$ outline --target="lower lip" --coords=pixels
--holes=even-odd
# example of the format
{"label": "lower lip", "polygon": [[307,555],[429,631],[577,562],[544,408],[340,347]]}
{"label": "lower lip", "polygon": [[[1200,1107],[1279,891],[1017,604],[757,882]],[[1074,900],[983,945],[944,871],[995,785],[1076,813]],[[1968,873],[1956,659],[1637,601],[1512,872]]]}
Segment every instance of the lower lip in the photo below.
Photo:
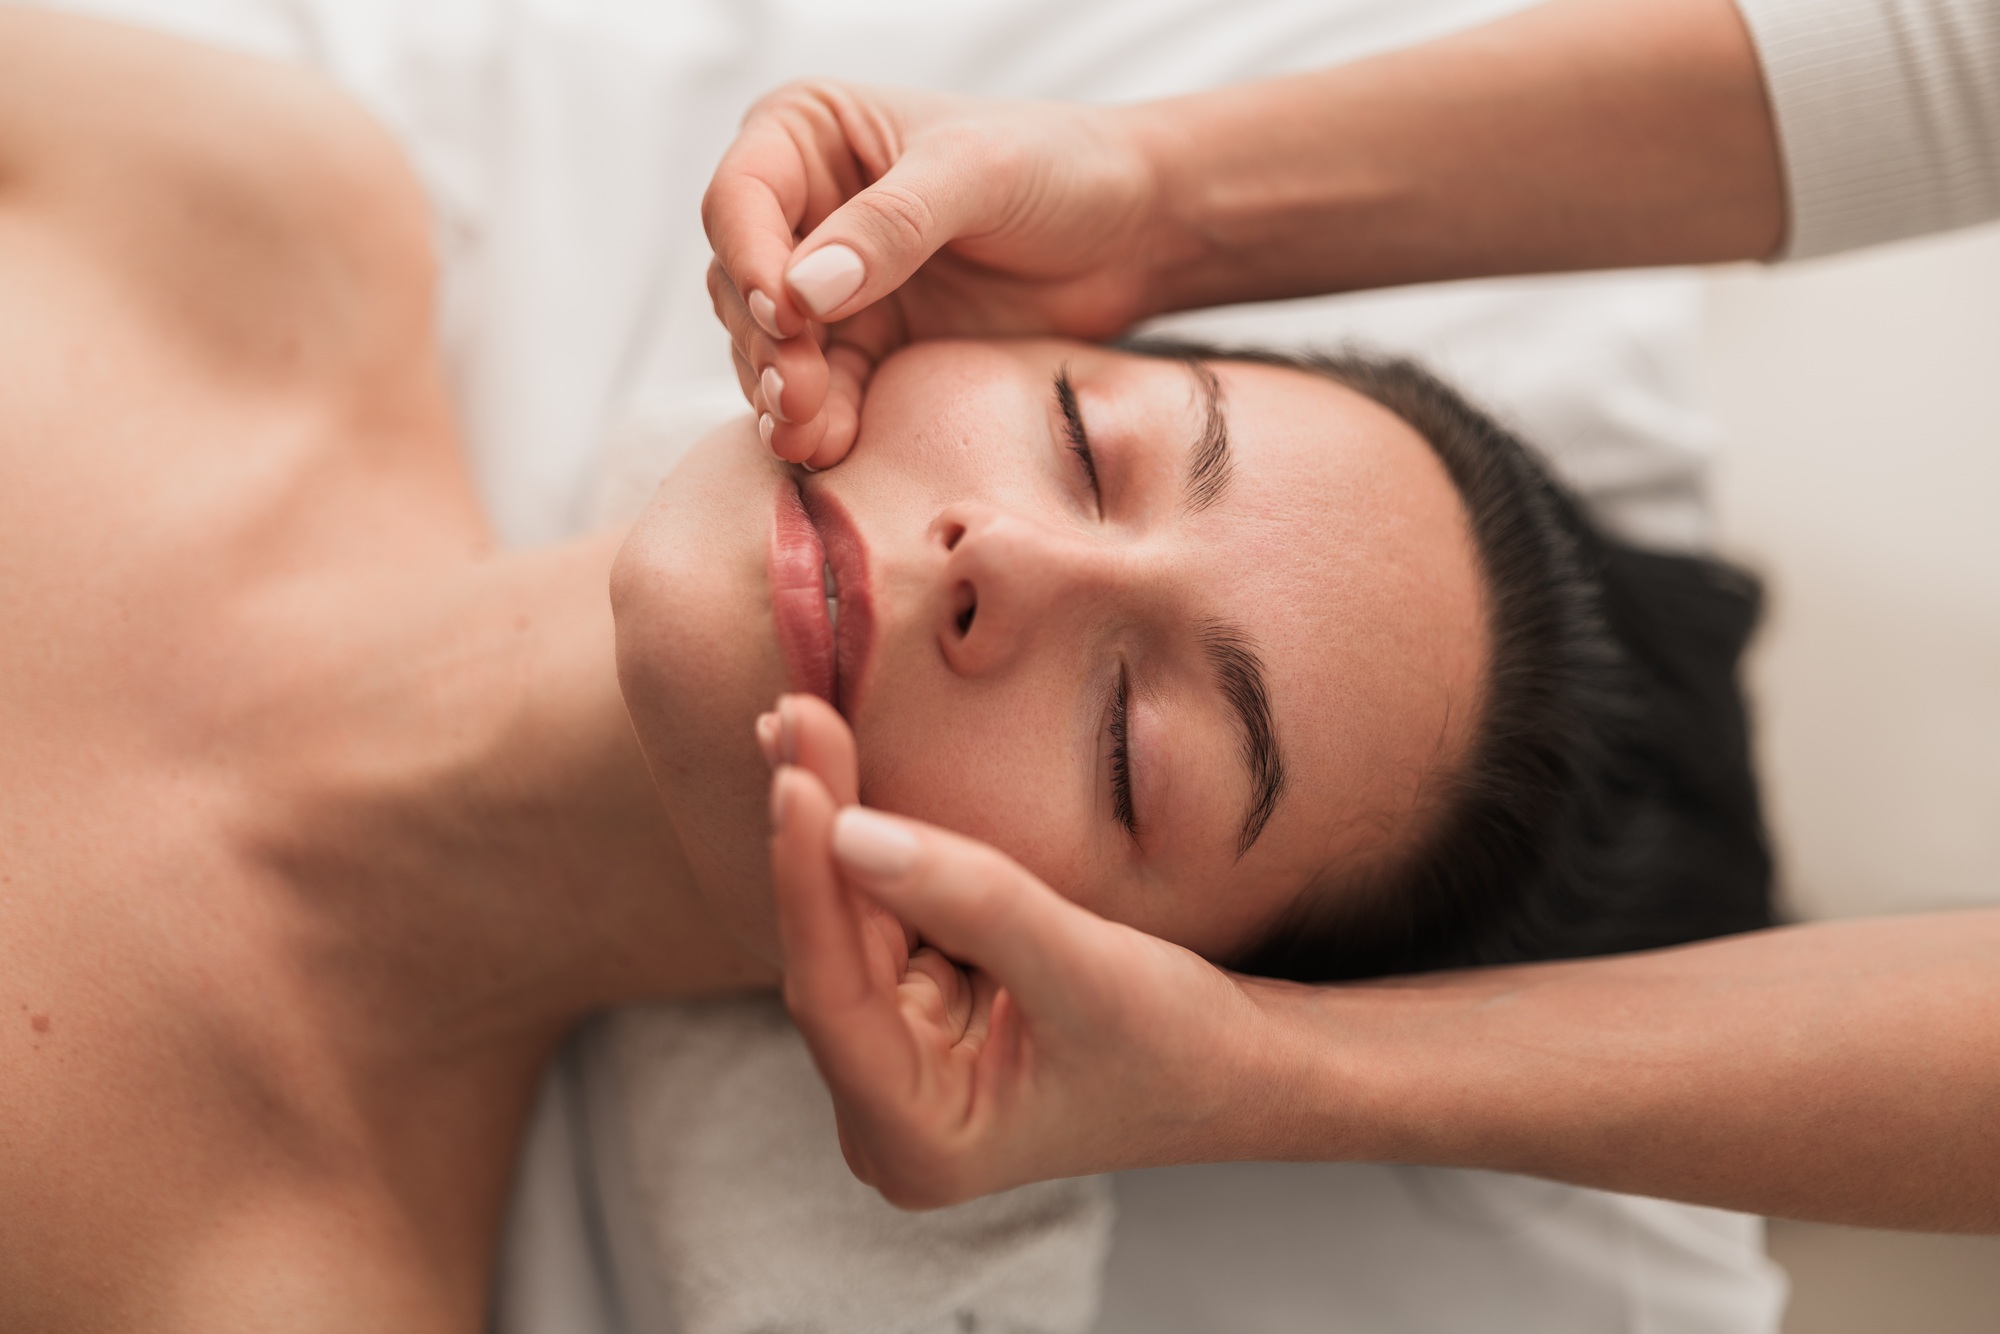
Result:
{"label": "lower lip", "polygon": [[835,653],[835,708],[851,720],[866,686],[874,632],[873,607],[867,551],[847,509],[823,486],[801,485],[799,495],[818,535],[837,590],[838,610],[834,625]]}
{"label": "lower lip", "polygon": [[806,510],[794,481],[787,477],[778,489],[769,562],[770,582],[774,627],[786,665],[791,689],[820,696],[831,704],[837,701],[837,662],[834,629],[826,603],[825,569],[826,555],[819,533]]}

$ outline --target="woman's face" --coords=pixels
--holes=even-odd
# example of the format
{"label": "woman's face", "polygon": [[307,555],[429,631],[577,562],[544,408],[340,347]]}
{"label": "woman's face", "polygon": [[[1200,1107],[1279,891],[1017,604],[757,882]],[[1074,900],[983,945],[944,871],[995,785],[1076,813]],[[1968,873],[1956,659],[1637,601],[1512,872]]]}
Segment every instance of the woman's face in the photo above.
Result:
{"label": "woman's face", "polygon": [[[747,422],[709,438],[667,482],[627,543],[614,579],[622,683],[662,796],[712,905],[750,942],[774,953],[766,849],[766,778],[751,725],[782,688],[830,692],[858,736],[864,802],[986,839],[1089,909],[1222,959],[1252,943],[1309,878],[1394,854],[1419,832],[1428,782],[1458,764],[1476,723],[1487,644],[1480,581],[1466,517],[1442,466],[1414,431],[1369,399],[1307,372],[1227,362],[1194,365],[1059,341],[930,342],[897,354],[875,374],[853,455],[836,469],[810,475],[771,460]],[[820,562],[839,582],[837,625],[829,625]]]}

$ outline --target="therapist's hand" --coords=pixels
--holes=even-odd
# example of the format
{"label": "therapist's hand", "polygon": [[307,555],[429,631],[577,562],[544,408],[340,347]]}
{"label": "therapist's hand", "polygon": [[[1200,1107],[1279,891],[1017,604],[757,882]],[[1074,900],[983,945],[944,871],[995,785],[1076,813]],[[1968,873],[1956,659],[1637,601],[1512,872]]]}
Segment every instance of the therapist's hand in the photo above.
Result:
{"label": "therapist's hand", "polygon": [[877,362],[908,340],[925,337],[1055,333],[1087,338],[1113,336],[1147,313],[1148,282],[1164,251],[1155,214],[1158,185],[1129,113],[1080,105],[980,101],[898,89],[810,81],[785,87],[753,107],[703,199],[704,223],[715,254],[708,281],[717,314],[731,335],[739,377],[770,447],[784,459],[826,467],[844,458],[855,437],[862,394]]}
{"label": "therapist's hand", "polygon": [[771,717],[759,730],[774,765],[775,859],[788,1002],[835,1097],[844,1148],[855,1171],[901,1205],[939,1205],[1036,1179],[1133,1166],[1249,1159],[1418,1162],[1512,1172],[1738,1210],[1875,1227],[2000,1232],[2000,1149],[1991,1109],[2000,1102],[2000,909],[1813,924],[1634,954],[1403,978],[1371,986],[1303,987],[1238,977],[1066,902],[998,852],[917,823],[884,817],[874,830],[828,792],[853,793],[854,743],[836,714],[817,700],[787,697],[788,733]]}
{"label": "therapist's hand", "polygon": [[1220,971],[1190,952],[1098,917],[1071,903],[994,849],[917,822],[836,804],[830,790],[853,792],[853,747],[837,714],[813,697],[786,698],[784,754],[820,769],[781,763],[773,779],[774,866],[786,969],[784,997],[834,1095],[844,1153],[856,1175],[905,1208],[940,1206],[1034,1180],[1158,1163],[1246,1156],[1258,1146],[1236,1143],[1237,1128],[1281,1121],[1282,1087],[1253,1075],[1252,1064],[1272,1035],[1254,983]]}
{"label": "therapist's hand", "polygon": [[735,344],[739,374],[775,452],[820,467],[841,459],[853,442],[862,390],[880,358],[914,337],[1048,333],[1100,339],[1163,311],[1478,276],[1755,258],[1773,254],[1786,230],[1783,176],[1760,64],[1739,10],[1727,0],[1556,0],[1438,40],[1315,72],[1117,108],[967,99],[822,82],[788,86],[753,108],[704,198],[714,303]]}

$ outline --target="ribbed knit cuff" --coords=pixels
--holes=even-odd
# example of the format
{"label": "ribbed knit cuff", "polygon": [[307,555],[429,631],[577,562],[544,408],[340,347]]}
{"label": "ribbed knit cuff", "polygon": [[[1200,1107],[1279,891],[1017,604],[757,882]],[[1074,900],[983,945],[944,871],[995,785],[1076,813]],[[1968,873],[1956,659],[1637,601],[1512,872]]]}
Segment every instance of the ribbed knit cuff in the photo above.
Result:
{"label": "ribbed knit cuff", "polygon": [[1736,0],[1757,47],[1773,106],[1787,181],[1790,228],[1780,259],[1806,258],[2000,217],[2000,0]]}

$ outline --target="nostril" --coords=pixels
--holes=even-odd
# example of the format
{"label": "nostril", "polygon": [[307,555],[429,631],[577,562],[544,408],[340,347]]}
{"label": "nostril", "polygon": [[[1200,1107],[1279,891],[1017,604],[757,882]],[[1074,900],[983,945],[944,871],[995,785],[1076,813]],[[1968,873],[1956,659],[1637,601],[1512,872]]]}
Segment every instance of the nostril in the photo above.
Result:
{"label": "nostril", "polygon": [[944,540],[947,551],[955,550],[957,546],[966,534],[966,526],[962,523],[953,521],[946,524],[944,531]]}
{"label": "nostril", "polygon": [[959,636],[962,638],[968,634],[973,623],[977,607],[976,592],[969,583],[960,583],[954,591],[954,604],[955,622]]}

